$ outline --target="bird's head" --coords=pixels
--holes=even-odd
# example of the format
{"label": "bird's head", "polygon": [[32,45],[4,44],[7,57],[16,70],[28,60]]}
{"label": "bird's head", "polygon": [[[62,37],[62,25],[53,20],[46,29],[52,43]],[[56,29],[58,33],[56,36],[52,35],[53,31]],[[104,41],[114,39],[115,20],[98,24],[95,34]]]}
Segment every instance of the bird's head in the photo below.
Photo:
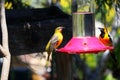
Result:
{"label": "bird's head", "polygon": [[63,32],[61,31],[65,28],[61,26],[60,26],[56,28],[55,31],[56,33],[56,31]]}
{"label": "bird's head", "polygon": [[104,28],[97,28],[99,29],[102,34],[105,30]]}

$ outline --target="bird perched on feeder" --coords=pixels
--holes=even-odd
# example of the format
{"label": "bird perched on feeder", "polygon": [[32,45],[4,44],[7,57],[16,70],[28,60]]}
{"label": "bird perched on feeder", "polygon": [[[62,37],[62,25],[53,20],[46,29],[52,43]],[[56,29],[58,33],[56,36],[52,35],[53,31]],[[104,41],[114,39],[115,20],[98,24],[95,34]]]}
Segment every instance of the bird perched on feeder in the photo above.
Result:
{"label": "bird perched on feeder", "polygon": [[[102,28],[99,28],[101,33],[99,36],[99,39],[104,45],[109,46],[113,46],[112,40],[110,36],[106,27]],[[110,51],[110,55],[111,55],[114,61],[118,61],[117,60],[113,52],[114,51]]]}
{"label": "bird perched on feeder", "polygon": [[46,50],[48,54],[47,61],[49,61],[50,56],[54,50],[55,50],[59,47],[63,40],[63,38],[62,31],[64,27],[60,27],[62,26],[56,28],[54,33],[50,40],[49,41],[46,46]]}

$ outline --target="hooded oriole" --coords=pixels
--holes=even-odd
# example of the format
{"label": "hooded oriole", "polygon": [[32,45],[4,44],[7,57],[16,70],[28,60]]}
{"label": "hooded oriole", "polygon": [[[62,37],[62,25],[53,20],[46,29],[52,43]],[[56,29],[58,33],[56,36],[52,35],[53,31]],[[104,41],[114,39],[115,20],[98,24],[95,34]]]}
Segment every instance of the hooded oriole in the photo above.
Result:
{"label": "hooded oriole", "polygon": [[[104,28],[99,28],[101,33],[99,37],[99,39],[104,45],[109,46],[113,46],[112,40],[108,32],[106,27]],[[113,52],[114,51],[110,51],[110,55],[111,55],[114,61],[118,61],[117,60]]]}
{"label": "hooded oriole", "polygon": [[53,35],[49,41],[46,46],[46,50],[48,54],[47,61],[49,61],[49,58],[53,50],[56,50],[54,49],[58,48],[58,46],[62,43],[63,39],[62,30],[64,27],[60,27],[62,26],[58,27],[55,29],[55,31]]}

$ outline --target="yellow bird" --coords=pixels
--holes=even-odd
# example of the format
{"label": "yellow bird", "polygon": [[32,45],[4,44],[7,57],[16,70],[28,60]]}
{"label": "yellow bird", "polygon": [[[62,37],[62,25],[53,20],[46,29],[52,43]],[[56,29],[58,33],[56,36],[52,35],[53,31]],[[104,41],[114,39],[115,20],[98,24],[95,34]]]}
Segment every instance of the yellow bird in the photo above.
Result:
{"label": "yellow bird", "polygon": [[59,47],[63,40],[63,38],[62,31],[64,27],[60,27],[62,26],[56,28],[54,33],[50,40],[49,41],[46,46],[46,50],[48,54],[47,61],[49,61],[49,58],[53,50],[55,50]]}
{"label": "yellow bird", "polygon": [[[101,33],[99,37],[99,39],[104,45],[109,46],[113,46],[112,40],[110,36],[106,27],[102,28],[99,28]],[[118,61],[117,60],[113,52],[114,51],[110,51],[110,55],[111,55],[114,61]]]}

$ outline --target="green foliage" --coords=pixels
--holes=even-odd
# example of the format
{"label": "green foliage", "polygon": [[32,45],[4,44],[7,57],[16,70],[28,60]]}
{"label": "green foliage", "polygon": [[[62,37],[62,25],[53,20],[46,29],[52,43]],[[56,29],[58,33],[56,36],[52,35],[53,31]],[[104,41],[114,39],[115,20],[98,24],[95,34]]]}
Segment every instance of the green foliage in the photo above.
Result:
{"label": "green foliage", "polygon": [[50,6],[48,4],[48,0],[22,0],[22,3],[25,4],[26,4],[32,7],[33,8],[44,8]]}
{"label": "green foliage", "polygon": [[66,13],[71,14],[71,0],[60,0],[59,3],[62,10]]}
{"label": "green foliage", "polygon": [[[113,4],[115,3],[115,0],[95,0],[96,1],[96,12],[95,12],[98,18],[98,16],[101,16],[99,17],[102,23],[104,23],[106,25],[106,23],[109,23],[109,19],[112,20],[115,14],[114,9],[113,9]],[[112,15],[113,17],[107,17]],[[113,13],[111,13],[112,11]],[[110,13],[111,13],[111,14]],[[98,14],[98,15],[97,14]],[[109,15],[110,14],[110,15]]]}
{"label": "green foliage", "polygon": [[88,53],[86,54],[82,54],[80,55],[81,59],[85,59],[85,63],[92,69],[95,69],[97,65],[97,63],[96,54],[92,54]]}
{"label": "green foliage", "polygon": [[[24,8],[22,9],[26,8],[30,8],[31,7],[27,4],[22,3],[22,0],[5,0],[5,8],[8,9],[20,9]],[[11,6],[10,7],[10,5],[11,5]]]}
{"label": "green foliage", "polygon": [[5,3],[6,1],[5,8],[8,9],[25,9],[28,8],[26,9],[31,8],[44,8],[49,6],[47,2],[47,0],[6,0]]}
{"label": "green foliage", "polygon": [[[115,54],[118,61],[117,63],[118,63],[116,67],[117,68],[119,68],[120,70],[120,41],[118,41],[117,46],[116,44],[115,49],[114,53],[115,51],[114,55]],[[113,66],[114,68],[114,65]]]}
{"label": "green foliage", "polygon": [[116,2],[116,8],[120,8],[120,0],[115,0]]}
{"label": "green foliage", "polygon": [[112,73],[109,73],[108,75],[104,77],[104,80],[117,80],[113,77]]}

